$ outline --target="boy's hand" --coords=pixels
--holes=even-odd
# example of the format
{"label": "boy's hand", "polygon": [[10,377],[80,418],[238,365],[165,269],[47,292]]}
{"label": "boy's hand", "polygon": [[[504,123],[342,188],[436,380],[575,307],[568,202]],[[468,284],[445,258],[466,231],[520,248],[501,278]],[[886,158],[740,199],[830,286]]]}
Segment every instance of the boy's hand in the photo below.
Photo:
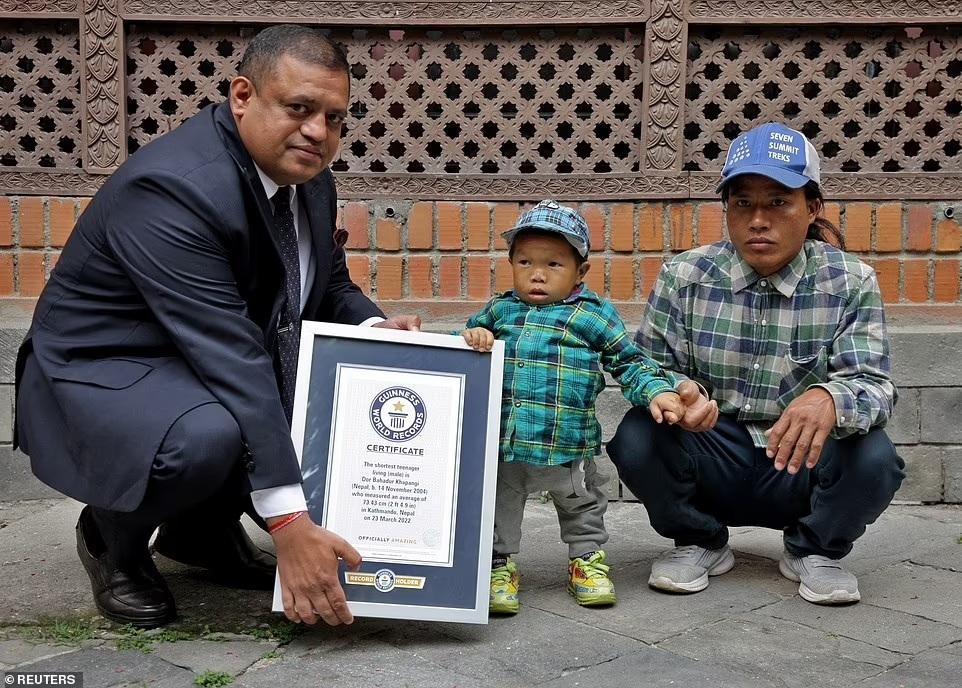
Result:
{"label": "boy's hand", "polygon": [[665,422],[669,424],[674,424],[681,420],[685,415],[686,407],[678,393],[672,392],[664,392],[655,396],[651,401],[649,406],[649,410],[654,420],[658,423]]}
{"label": "boy's hand", "polygon": [[462,335],[467,344],[477,351],[482,352],[491,352],[495,339],[493,333],[485,328],[481,327],[476,327],[463,330]]}

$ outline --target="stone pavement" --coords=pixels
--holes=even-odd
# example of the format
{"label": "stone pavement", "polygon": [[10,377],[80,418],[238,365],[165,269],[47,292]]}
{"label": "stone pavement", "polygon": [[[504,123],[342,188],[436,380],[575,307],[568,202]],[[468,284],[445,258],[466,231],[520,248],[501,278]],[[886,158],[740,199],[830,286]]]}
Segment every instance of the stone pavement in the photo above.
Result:
{"label": "stone pavement", "polygon": [[958,688],[962,683],[962,507],[893,505],[858,543],[846,562],[860,577],[863,602],[847,608],[821,608],[800,600],[793,584],[779,576],[776,563],[781,551],[779,533],[753,528],[733,529],[737,567],[694,596],[669,596],[650,590],[646,584],[650,563],[668,544],[650,529],[644,509],[636,503],[612,503],[608,518],[619,605],[605,610],[580,609],[565,592],[565,556],[551,505],[529,502],[522,553],[522,611],[517,617],[494,619],[486,626],[359,619],[350,627],[302,629],[269,612],[269,594],[233,591],[204,580],[200,573],[158,558],[177,600],[181,619],[160,633],[112,627],[94,614],[88,583],[74,552],[73,527],[81,506],[65,499],[0,503],[0,671],[81,671],[86,687],[290,686],[424,688],[611,686],[797,687],[856,686],[863,688]]}

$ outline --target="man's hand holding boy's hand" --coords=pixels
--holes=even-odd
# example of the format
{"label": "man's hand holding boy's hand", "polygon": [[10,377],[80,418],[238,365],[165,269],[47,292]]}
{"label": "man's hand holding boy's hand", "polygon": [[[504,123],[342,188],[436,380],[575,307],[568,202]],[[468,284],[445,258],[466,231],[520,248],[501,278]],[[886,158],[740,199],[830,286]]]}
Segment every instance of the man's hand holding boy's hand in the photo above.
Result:
{"label": "man's hand holding boy's hand", "polygon": [[664,392],[653,397],[649,405],[649,410],[654,420],[658,423],[665,422],[669,424],[674,424],[681,420],[685,414],[686,408],[678,393],[674,392]]}
{"label": "man's hand holding boy's hand", "polygon": [[678,385],[677,391],[682,403],[685,407],[685,412],[679,424],[683,429],[693,432],[702,432],[713,428],[719,418],[719,411],[717,402],[702,395],[697,384],[690,380],[686,380]]}
{"label": "man's hand holding boy's hand", "polygon": [[492,350],[495,339],[493,333],[485,328],[481,327],[476,327],[463,330],[462,335],[467,344],[477,351],[482,352],[488,352]]}

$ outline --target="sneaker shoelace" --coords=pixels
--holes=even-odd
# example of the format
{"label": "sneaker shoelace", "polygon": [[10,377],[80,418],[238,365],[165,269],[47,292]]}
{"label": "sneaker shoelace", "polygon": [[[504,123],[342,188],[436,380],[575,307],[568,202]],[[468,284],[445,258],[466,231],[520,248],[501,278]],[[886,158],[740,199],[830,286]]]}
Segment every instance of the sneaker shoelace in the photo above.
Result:
{"label": "sneaker shoelace", "polygon": [[510,582],[512,574],[505,565],[492,570],[491,575],[491,582],[502,584],[506,584]]}
{"label": "sneaker shoelace", "polygon": [[673,561],[682,560],[688,561],[698,554],[698,550],[702,548],[695,545],[691,545],[689,546],[684,546],[673,549],[670,553],[669,559]]}
{"label": "sneaker shoelace", "polygon": [[587,578],[591,578],[598,574],[601,574],[606,576],[611,566],[600,562],[600,557],[593,557],[588,560],[581,560],[580,568],[585,572]]}
{"label": "sneaker shoelace", "polygon": [[818,555],[812,555],[811,558],[812,564],[812,568],[824,568],[840,570],[842,567],[837,561],[829,558]]}

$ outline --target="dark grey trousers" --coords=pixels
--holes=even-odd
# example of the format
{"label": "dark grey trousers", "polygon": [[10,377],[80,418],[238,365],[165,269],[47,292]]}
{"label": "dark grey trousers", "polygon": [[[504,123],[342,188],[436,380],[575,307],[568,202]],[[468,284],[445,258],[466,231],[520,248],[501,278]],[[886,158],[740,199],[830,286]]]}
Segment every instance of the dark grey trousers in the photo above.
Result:
{"label": "dark grey trousers", "polygon": [[728,526],[752,525],[784,530],[784,547],[797,557],[815,554],[837,559],[849,554],[852,544],[887,507],[904,478],[904,463],[882,429],[826,442],[819,463],[811,470],[804,467],[795,475],[775,470],[764,449],[755,447],[746,428],[732,417],[722,415],[713,431],[692,434],[679,428],[655,423],[646,409],[635,406],[626,415],[607,448],[623,483],[646,505],[653,528],[663,536],[674,539],[676,546],[696,545],[716,550],[728,542]]}
{"label": "dark grey trousers", "polygon": [[522,520],[526,500],[529,494],[542,491],[550,493],[558,515],[562,541],[568,544],[570,559],[602,548],[608,537],[604,524],[604,516],[607,506],[607,496],[600,488],[608,479],[597,470],[595,461],[589,460],[554,466],[541,466],[521,462],[499,463],[496,497],[494,542],[493,550],[496,554],[511,555],[520,550]]}

